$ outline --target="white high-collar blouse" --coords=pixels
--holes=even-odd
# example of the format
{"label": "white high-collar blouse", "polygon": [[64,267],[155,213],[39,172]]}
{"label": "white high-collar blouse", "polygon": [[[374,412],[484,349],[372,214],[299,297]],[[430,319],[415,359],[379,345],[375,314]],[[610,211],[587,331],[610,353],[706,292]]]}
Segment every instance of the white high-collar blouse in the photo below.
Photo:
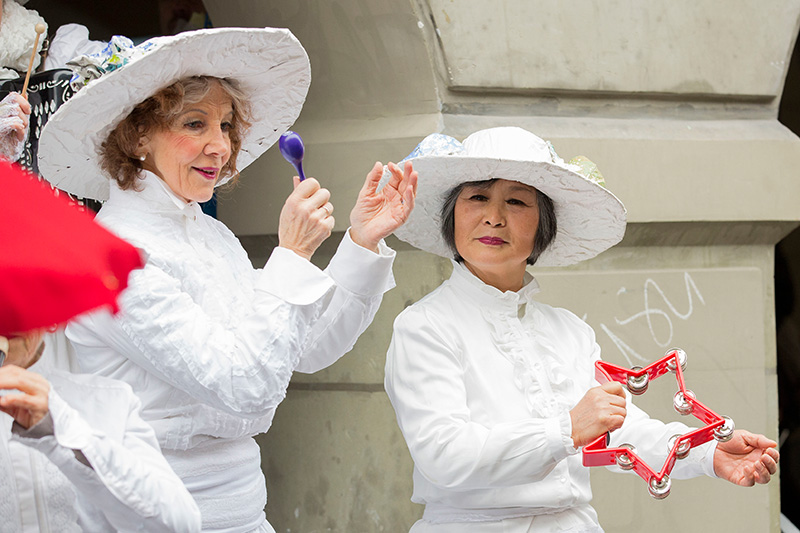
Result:
{"label": "white high-collar blouse", "polygon": [[[601,355],[592,329],[572,313],[534,301],[539,284],[527,273],[524,287],[518,292],[502,292],[482,282],[461,264],[454,263],[453,275],[441,286],[398,316],[386,363],[385,386],[414,462],[412,501],[425,505],[424,517],[411,531],[446,533],[470,531],[493,532],[539,531],[602,532],[590,501],[589,469],[582,465],[580,453],[573,446],[569,412],[595,383],[594,364]],[[658,422],[633,405],[629,399],[624,427],[612,433],[612,445],[631,442],[648,464],[661,466],[666,458],[668,437],[688,430],[683,424]],[[678,479],[713,473],[713,444],[693,449],[687,458],[677,462],[672,477]]]}
{"label": "white high-collar blouse", "polygon": [[147,253],[146,267],[131,274],[129,288],[120,296],[121,312],[115,317],[106,312],[94,314],[67,328],[67,336],[75,347],[82,370],[127,381],[143,401],[142,417],[153,425],[166,458],[190,490],[202,512],[204,530],[243,532],[258,529],[272,531],[262,515],[267,496],[258,447],[252,437],[269,429],[276,408],[284,397],[293,371],[314,372],[331,364],[348,351],[371,321],[385,291],[394,286],[391,270],[394,252],[381,243],[379,255],[354,244],[347,233],[325,272],[285,248],[275,248],[264,269],[254,269],[238,240],[222,223],[203,214],[197,202],[184,203],[155,174],[145,173],[138,192],[112,187],[110,198],[97,215],[97,220]]}

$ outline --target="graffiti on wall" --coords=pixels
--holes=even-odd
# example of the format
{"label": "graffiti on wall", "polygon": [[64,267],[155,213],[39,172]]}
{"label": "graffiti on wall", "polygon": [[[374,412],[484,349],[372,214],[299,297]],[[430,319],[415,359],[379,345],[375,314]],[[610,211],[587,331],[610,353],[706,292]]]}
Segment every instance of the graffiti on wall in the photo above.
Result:
{"label": "graffiti on wall", "polygon": [[[629,366],[642,363],[649,363],[655,357],[645,357],[624,340],[626,330],[646,324],[650,337],[657,346],[664,349],[669,349],[673,340],[674,329],[673,320],[688,321],[694,313],[697,305],[706,305],[706,301],[689,272],[683,272],[683,291],[678,294],[667,294],[656,280],[650,278],[646,279],[640,292],[643,296],[640,310],[626,317],[614,317],[615,323],[611,326],[602,322],[599,327],[619,350]],[[630,291],[623,285],[617,292],[618,298]]]}

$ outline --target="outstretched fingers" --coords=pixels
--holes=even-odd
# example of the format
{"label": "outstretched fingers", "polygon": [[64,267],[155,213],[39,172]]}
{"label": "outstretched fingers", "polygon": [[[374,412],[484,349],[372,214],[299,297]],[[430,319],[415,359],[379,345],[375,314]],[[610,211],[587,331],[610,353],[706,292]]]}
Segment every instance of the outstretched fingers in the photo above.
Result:
{"label": "outstretched fingers", "polygon": [[388,184],[388,193],[394,195],[395,193],[400,196],[401,211],[401,215],[403,222],[407,220],[414,207],[418,180],[418,173],[413,170],[413,164],[407,161],[402,169],[393,163],[389,163],[388,167],[393,177]]}
{"label": "outstretched fingers", "polygon": [[413,164],[409,161],[407,161],[404,166],[403,171],[403,179],[399,188],[399,192],[405,196],[405,195],[410,187],[412,191],[416,191],[416,187],[418,179],[418,174],[413,168]]}
{"label": "outstretched fingers", "polygon": [[362,188],[362,193],[371,196],[375,194],[380,183],[383,173],[383,166],[381,162],[377,161],[367,175],[365,182]]}
{"label": "outstretched fingers", "polygon": [[407,185],[403,194],[403,198],[402,202],[403,206],[403,212],[404,220],[407,220],[415,205],[417,182],[418,177],[416,172],[413,172],[410,177]]}

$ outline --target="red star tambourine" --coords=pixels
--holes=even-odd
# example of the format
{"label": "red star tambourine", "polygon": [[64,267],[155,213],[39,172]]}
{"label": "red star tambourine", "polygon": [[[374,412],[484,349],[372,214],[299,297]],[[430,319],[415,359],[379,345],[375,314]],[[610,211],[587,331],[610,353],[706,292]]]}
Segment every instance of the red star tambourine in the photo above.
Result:
{"label": "red star tambourine", "polygon": [[671,487],[670,474],[677,460],[685,458],[691,449],[706,443],[713,439],[724,443],[732,438],[734,430],[734,424],[732,419],[718,415],[700,402],[692,391],[686,388],[683,373],[686,367],[687,355],[682,349],[671,349],[664,357],[644,368],[636,366],[629,369],[599,360],[595,365],[596,380],[600,383],[615,381],[622,383],[634,395],[641,395],[647,390],[649,382],[667,373],[675,373],[679,388],[673,399],[673,408],[682,415],[693,415],[706,425],[702,428],[694,430],[682,435],[675,435],[669,439],[669,453],[664,464],[659,472],[655,472],[636,452],[635,447],[629,444],[624,444],[614,448],[608,448],[610,437],[608,432],[583,448],[583,466],[607,466],[616,465],[625,470],[632,470],[647,482],[650,495],[659,500],[666,498],[669,494]]}

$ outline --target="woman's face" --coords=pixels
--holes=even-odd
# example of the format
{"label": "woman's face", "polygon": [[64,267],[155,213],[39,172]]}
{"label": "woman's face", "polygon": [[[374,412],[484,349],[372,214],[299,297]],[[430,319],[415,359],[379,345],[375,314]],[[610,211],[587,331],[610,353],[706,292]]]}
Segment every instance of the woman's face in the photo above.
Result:
{"label": "woman's face", "polygon": [[222,169],[230,157],[231,151],[230,131],[232,127],[233,113],[232,101],[217,83],[203,100],[194,104],[188,104],[180,113],[172,124],[165,129],[154,132],[149,138],[143,140],[142,153],[147,155],[142,167],[159,176],[170,187],[173,192],[188,202],[192,201],[203,202],[210,200]]}
{"label": "woman's face", "polygon": [[522,286],[527,260],[532,252],[539,219],[539,213],[536,188],[514,181],[500,179],[487,184],[468,185],[463,188],[456,201],[454,213],[454,233],[456,248],[466,267],[484,282],[501,290],[519,290]]}

